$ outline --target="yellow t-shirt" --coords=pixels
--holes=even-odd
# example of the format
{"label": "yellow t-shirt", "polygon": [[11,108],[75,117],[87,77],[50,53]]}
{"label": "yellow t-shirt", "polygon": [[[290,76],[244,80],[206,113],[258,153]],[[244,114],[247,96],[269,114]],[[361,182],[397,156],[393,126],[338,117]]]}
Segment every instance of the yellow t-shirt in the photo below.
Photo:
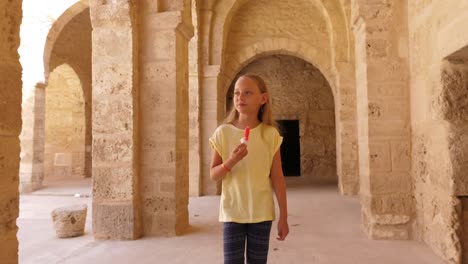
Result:
{"label": "yellow t-shirt", "polygon": [[[222,189],[220,207],[219,221],[224,222],[251,223],[274,220],[275,216],[272,187],[270,180],[270,174],[273,157],[279,149],[283,139],[278,132],[276,128],[260,123],[258,126],[250,130],[248,145],[248,152],[247,156],[235,165],[222,181]],[[231,124],[223,124],[217,128],[212,136],[209,140],[211,146],[221,157],[223,161],[228,159],[233,149],[240,144],[240,140],[244,135],[244,130],[236,127]]]}

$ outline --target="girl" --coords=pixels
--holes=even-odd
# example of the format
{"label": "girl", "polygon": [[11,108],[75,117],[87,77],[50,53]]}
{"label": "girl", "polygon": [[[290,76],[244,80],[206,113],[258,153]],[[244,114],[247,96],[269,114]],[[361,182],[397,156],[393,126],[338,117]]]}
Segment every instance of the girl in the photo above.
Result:
{"label": "girl", "polygon": [[[236,82],[234,90],[233,107],[224,124],[217,128],[209,141],[213,151],[210,174],[211,178],[216,181],[222,181],[222,189],[219,220],[224,223],[224,264],[244,263],[245,244],[247,241],[247,264],[266,263],[267,259],[271,226],[275,216],[272,187],[274,189],[279,206],[280,212],[278,223],[278,240],[284,240],[288,234],[286,191],[284,177],[281,164],[280,147],[282,139],[277,130],[272,119],[271,105],[267,88],[262,78],[249,74],[240,76]],[[248,142],[239,143],[246,127],[251,128]]]}

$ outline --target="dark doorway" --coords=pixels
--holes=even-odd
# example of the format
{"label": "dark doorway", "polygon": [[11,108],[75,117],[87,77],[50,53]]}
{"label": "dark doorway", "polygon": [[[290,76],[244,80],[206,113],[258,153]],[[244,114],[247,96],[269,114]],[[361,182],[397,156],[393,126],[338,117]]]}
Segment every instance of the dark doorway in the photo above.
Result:
{"label": "dark doorway", "polygon": [[282,166],[283,172],[285,176],[301,176],[300,157],[300,147],[299,124],[299,120],[277,120],[283,137],[283,142],[281,146],[281,154]]}

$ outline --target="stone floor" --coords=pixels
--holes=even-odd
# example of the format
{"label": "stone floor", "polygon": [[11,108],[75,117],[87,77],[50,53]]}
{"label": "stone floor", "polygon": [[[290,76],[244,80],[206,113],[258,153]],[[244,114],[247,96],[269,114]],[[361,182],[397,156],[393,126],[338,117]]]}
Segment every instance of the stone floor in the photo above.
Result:
{"label": "stone floor", "polygon": [[[217,218],[219,198],[215,196],[191,198],[189,206],[191,226],[185,235],[173,238],[157,237],[147,237],[134,241],[95,241],[91,232],[91,215],[90,180],[59,181],[51,183],[45,188],[30,195],[21,195],[20,200],[20,216],[18,220],[20,248],[19,253],[20,263],[28,264],[55,263],[110,263],[114,264],[127,263],[141,264],[148,263],[204,263],[222,263],[222,230]],[[325,186],[289,186],[288,194],[290,234],[286,241],[280,242],[275,239],[276,230],[272,228],[269,263],[286,263],[369,264],[440,264],[444,262],[423,244],[412,241],[369,241],[360,230],[360,214],[358,199],[340,196],[335,187]],[[75,203],[88,203],[88,217],[84,236],[68,239],[56,239],[52,226],[50,213],[54,208]]]}

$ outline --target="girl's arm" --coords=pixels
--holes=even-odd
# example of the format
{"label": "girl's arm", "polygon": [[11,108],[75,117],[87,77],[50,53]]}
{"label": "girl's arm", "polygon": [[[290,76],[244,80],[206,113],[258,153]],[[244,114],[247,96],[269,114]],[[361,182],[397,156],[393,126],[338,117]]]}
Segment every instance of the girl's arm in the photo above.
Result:
{"label": "girl's arm", "polygon": [[211,179],[217,182],[223,179],[232,168],[241,160],[247,155],[247,144],[240,144],[233,150],[230,156],[224,163],[221,157],[216,150],[213,150],[211,165],[210,174]]}
{"label": "girl's arm", "polygon": [[278,150],[273,159],[271,171],[271,179],[273,188],[275,192],[279,207],[280,211],[280,214],[278,222],[278,235],[277,240],[284,240],[289,232],[289,228],[287,220],[288,214],[287,209],[286,186],[284,176],[282,169],[281,158],[280,150]]}

